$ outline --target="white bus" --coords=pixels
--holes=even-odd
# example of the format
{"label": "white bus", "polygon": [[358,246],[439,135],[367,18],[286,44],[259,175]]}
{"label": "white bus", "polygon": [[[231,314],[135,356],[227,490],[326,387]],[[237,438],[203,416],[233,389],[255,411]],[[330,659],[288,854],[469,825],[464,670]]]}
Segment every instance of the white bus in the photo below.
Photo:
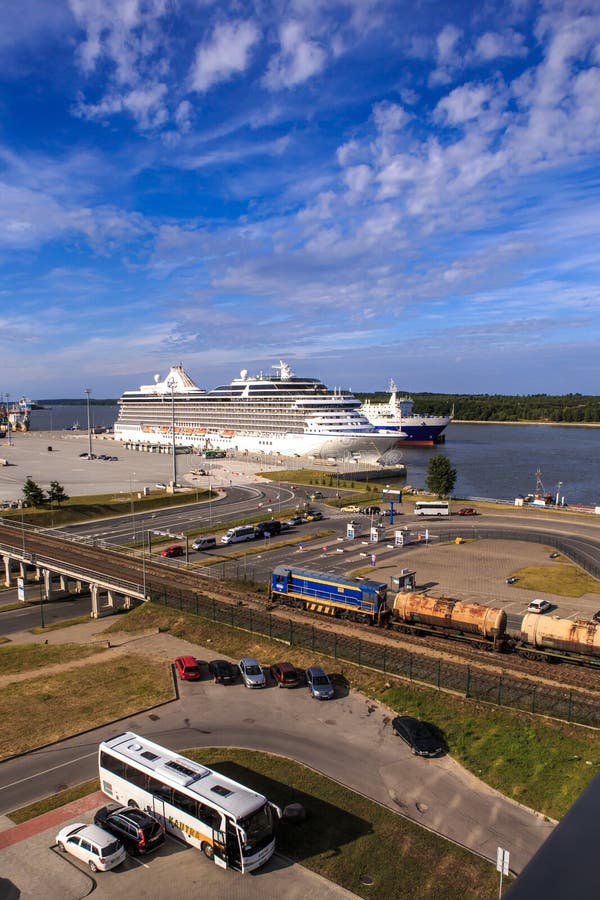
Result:
{"label": "white bus", "polygon": [[229,529],[221,538],[221,543],[227,544],[253,540],[256,538],[255,526],[251,525],[246,526],[239,526]]}
{"label": "white bus", "polygon": [[414,508],[415,515],[428,516],[450,516],[450,506],[448,501],[416,501]]}
{"label": "white bus", "polygon": [[99,744],[99,773],[101,790],[116,802],[144,809],[159,819],[171,834],[199,849],[219,866],[249,872],[266,863],[275,851],[275,824],[282,811],[260,794],[202,765],[130,732],[126,732]]}

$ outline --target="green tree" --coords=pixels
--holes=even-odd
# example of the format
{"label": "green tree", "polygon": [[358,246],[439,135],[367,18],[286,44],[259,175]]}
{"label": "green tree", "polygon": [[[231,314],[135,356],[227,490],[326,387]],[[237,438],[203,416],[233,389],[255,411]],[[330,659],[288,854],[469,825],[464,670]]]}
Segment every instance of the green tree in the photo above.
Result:
{"label": "green tree", "polygon": [[48,500],[52,503],[57,503],[60,508],[61,503],[69,499],[69,496],[65,493],[64,488],[58,481],[52,481],[50,484],[50,488],[48,492]]}
{"label": "green tree", "polygon": [[24,484],[22,493],[25,504],[28,506],[38,507],[43,505],[46,499],[45,493],[39,485],[28,476]]}
{"label": "green tree", "polygon": [[428,490],[441,498],[446,498],[452,495],[456,481],[457,472],[451,465],[450,461],[445,455],[437,454],[429,459],[428,469],[425,484]]}

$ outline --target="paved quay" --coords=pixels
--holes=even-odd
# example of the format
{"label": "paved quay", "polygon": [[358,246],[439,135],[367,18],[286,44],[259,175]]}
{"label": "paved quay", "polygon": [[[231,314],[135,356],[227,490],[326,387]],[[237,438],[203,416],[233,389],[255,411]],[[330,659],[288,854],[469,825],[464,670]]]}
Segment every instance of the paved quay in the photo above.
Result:
{"label": "paved quay", "polygon": [[[145,452],[128,449],[109,435],[93,435],[92,450],[97,456],[104,454],[119,457],[116,461],[82,459],[80,454],[89,451],[88,433],[66,431],[44,432],[29,431],[12,433],[10,446],[7,440],[0,441],[0,457],[9,461],[7,466],[0,466],[0,500],[20,500],[24,481],[30,476],[43,490],[48,490],[51,481],[58,481],[69,496],[82,496],[104,493],[131,495],[142,491],[144,487],[154,488],[155,483],[169,483],[172,478],[172,458],[170,454]],[[212,487],[229,485],[232,480],[239,484],[256,481],[258,472],[274,470],[290,465],[289,459],[280,465],[239,459],[204,460],[193,454],[177,454],[176,459],[178,482],[192,486],[206,487],[210,481]],[[193,476],[191,469],[204,468],[210,476]]]}

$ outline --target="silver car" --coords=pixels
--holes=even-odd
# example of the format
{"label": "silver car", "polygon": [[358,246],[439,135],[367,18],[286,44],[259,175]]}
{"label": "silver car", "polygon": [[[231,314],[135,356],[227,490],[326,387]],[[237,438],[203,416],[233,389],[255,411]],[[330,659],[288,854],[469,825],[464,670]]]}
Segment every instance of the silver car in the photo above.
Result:
{"label": "silver car", "polygon": [[328,700],[333,698],[335,693],[333,685],[330,679],[321,667],[313,666],[306,669],[306,681],[313,698],[320,700]]}
{"label": "silver car", "polygon": [[238,666],[244,685],[248,688],[261,688],[266,686],[266,678],[261,668],[256,659],[252,658],[242,658],[239,662]]}
{"label": "silver car", "polygon": [[61,852],[67,851],[88,865],[92,872],[111,870],[125,860],[127,854],[123,845],[115,836],[98,826],[81,823],[73,823],[60,830],[56,837],[56,844]]}

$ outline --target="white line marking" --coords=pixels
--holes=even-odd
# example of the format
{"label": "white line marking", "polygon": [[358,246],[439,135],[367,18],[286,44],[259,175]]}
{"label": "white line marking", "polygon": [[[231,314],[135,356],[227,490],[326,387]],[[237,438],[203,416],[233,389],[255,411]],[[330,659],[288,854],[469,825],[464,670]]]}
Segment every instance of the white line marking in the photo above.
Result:
{"label": "white line marking", "polygon": [[18,780],[2,786],[0,786],[0,791],[4,790],[41,776],[64,767],[91,757],[95,757],[97,753],[93,752],[58,765]]}

